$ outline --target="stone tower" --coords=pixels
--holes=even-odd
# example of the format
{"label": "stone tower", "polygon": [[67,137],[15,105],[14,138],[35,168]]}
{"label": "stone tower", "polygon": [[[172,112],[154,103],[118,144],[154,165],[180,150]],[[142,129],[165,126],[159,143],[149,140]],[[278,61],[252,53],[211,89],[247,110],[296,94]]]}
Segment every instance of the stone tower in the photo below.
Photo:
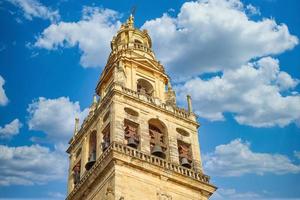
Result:
{"label": "stone tower", "polygon": [[198,125],[195,114],[192,112],[191,97],[187,96],[188,110],[177,107],[175,93],[172,89],[169,78],[160,62],[156,60],[155,56],[151,48],[153,43],[146,30],[142,31],[134,28],[134,19],[132,15],[122,26],[111,42],[111,51],[106,65],[101,75],[95,91],[99,97],[95,96],[91,105],[89,114],[84,121],[81,127],[78,126],[78,118],[76,122],[74,135],[70,141],[70,145],[67,151],[70,155],[70,163],[68,181],[68,200],[180,200],[204,200],[209,198],[217,188],[209,183],[209,177],[203,174],[198,136]]}

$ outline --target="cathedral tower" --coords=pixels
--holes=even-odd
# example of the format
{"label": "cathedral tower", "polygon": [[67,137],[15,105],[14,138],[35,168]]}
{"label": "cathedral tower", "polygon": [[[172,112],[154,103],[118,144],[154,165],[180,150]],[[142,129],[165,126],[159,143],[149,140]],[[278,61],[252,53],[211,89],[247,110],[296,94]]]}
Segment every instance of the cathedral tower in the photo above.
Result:
{"label": "cathedral tower", "polygon": [[70,163],[68,181],[68,200],[207,200],[217,188],[209,183],[209,177],[203,174],[198,136],[198,124],[192,109],[191,97],[187,96],[188,110],[177,107],[175,93],[172,89],[168,75],[164,72],[164,67],[156,59],[152,49],[152,42],[146,30],[142,31],[134,28],[134,19],[132,15],[122,26],[111,42],[111,51],[106,65],[101,75],[95,91],[99,97],[95,96],[91,105],[89,114],[84,121],[81,127],[78,127],[78,118],[76,121],[74,135],[70,141],[70,145],[67,151],[70,155]]}

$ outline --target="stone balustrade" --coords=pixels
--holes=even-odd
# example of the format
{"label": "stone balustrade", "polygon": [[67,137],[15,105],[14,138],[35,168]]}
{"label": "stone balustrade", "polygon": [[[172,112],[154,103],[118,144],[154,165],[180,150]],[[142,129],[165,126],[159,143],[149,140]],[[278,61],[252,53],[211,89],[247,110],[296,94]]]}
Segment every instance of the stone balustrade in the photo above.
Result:
{"label": "stone balustrade", "polygon": [[123,154],[131,157],[148,163],[162,168],[165,170],[169,170],[175,173],[183,175],[198,181],[203,182],[209,184],[210,178],[210,177],[202,173],[194,171],[193,169],[189,169],[176,164],[170,162],[166,160],[155,156],[149,155],[138,150],[117,142],[112,142],[108,148],[100,155],[96,162],[90,170],[85,172],[81,177],[81,178],[78,184],[76,184],[74,188],[67,198],[68,199],[76,193],[80,188],[96,170],[100,168],[104,163],[104,162],[108,157],[108,156],[111,152],[115,152]]}
{"label": "stone balustrade", "polygon": [[162,102],[158,99],[148,95],[142,94],[130,89],[123,86],[122,87],[122,92],[123,92],[131,96],[146,102],[163,109],[176,115],[177,116],[188,119],[190,119],[190,113],[189,113],[185,110],[184,109],[169,105],[166,104]]}
{"label": "stone balustrade", "polygon": [[154,54],[153,53],[152,49],[144,45],[139,43],[135,43],[131,42],[132,43],[129,43],[117,46],[115,49],[113,49],[112,53],[115,53],[122,50],[131,49],[140,50],[150,54]]}
{"label": "stone balustrade", "polygon": [[202,182],[209,183],[210,177],[201,173],[197,172],[196,173],[193,169],[189,169],[173,163],[171,163],[164,159],[154,156],[146,154],[138,150],[116,142],[115,142],[111,144],[113,150],[127,155],[138,159],[155,165],[163,168],[180,174],[194,179]]}

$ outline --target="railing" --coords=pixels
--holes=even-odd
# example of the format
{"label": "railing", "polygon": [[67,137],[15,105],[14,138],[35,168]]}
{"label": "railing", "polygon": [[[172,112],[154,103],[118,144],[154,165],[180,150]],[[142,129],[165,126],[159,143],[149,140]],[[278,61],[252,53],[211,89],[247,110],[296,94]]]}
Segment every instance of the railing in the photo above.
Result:
{"label": "railing", "polygon": [[123,86],[122,87],[122,91],[127,94],[133,97],[137,98],[141,100],[159,107],[163,109],[173,113],[178,116],[181,117],[188,119],[190,115],[190,113],[189,113],[185,110],[184,109],[173,106],[171,106],[161,102],[159,99],[155,99],[154,97],[148,95],[142,94],[139,93]]}
{"label": "railing", "polygon": [[144,45],[143,44],[130,42],[130,43],[125,44],[117,46],[116,49],[113,50],[112,53],[115,53],[122,50],[127,49],[133,49],[140,50],[146,52],[150,54],[154,54],[153,53],[152,49]]}
{"label": "railing", "polygon": [[194,171],[193,169],[189,169],[173,163],[171,163],[164,159],[155,156],[149,155],[138,150],[117,142],[112,142],[108,148],[103,152],[97,160],[96,162],[90,170],[86,171],[85,172],[82,176],[79,183],[75,185],[74,189],[72,191],[67,198],[68,199],[75,194],[75,192],[79,190],[79,189],[86,181],[95,171],[95,169],[99,169],[104,163],[105,160],[110,153],[114,151],[143,161],[160,167],[174,172],[191,178],[195,180],[209,184],[210,178],[210,177],[202,173]]}
{"label": "railing", "polygon": [[176,164],[168,162],[167,160],[154,156],[146,154],[138,150],[116,142],[115,141],[112,145],[114,151],[116,151],[138,159],[144,161],[145,161],[154,165],[162,167],[162,168],[170,170],[185,176],[187,176],[194,179],[202,182],[209,183],[210,177],[201,173],[195,171],[191,169],[186,168]]}

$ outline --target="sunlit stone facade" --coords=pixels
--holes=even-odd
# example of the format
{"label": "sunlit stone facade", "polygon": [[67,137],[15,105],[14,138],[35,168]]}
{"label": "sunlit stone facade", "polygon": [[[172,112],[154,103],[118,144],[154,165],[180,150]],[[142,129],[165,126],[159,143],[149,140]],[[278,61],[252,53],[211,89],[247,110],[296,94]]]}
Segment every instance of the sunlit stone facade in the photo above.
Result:
{"label": "sunlit stone facade", "polygon": [[68,194],[67,199],[110,200],[204,200],[209,198],[216,189],[209,181],[209,177],[203,174],[198,136],[198,125],[195,115],[192,111],[191,97],[187,96],[188,106],[187,110],[177,107],[175,93],[172,89],[169,78],[160,62],[156,60],[152,47],[152,42],[146,30],[142,31],[134,28],[134,20],[131,15],[126,23],[122,25],[116,36],[111,40],[111,51],[106,65],[101,75],[96,88],[97,97],[95,96],[88,115],[80,128],[77,119],[74,134],[70,141],[70,145],[67,151],[70,156],[70,163],[68,181]]}

